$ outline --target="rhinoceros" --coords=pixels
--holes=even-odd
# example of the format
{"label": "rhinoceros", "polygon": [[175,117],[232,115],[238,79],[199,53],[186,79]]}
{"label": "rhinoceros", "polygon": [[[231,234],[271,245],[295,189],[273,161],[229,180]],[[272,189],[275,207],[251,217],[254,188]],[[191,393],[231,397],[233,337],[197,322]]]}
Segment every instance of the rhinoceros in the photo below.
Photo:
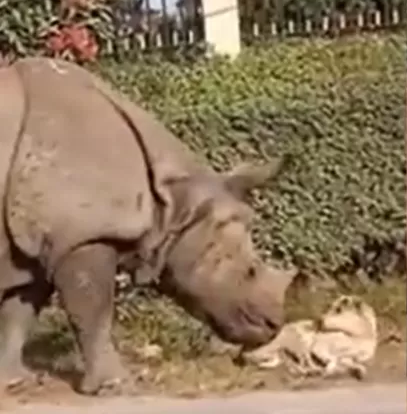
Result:
{"label": "rhinoceros", "polygon": [[18,382],[29,384],[30,373],[23,365],[21,355],[28,331],[41,310],[49,303],[50,294],[57,293],[74,331],[84,363],[84,374],[76,390],[86,394],[95,394],[113,384],[124,384],[127,374],[111,339],[115,276],[120,268],[134,275],[135,284],[139,280],[161,287],[195,317],[208,324],[225,341],[251,347],[259,346],[274,338],[284,321],[284,298],[296,270],[281,271],[262,262],[252,243],[250,231],[253,212],[246,197],[251,189],[264,183],[281,169],[280,157],[259,165],[241,164],[226,172],[217,172],[169,131],[151,114],[117,92],[99,77],[76,64],[45,57],[21,58],[0,71],[0,192],[2,220],[0,224],[0,324],[2,331],[0,354],[0,380],[3,387]]}

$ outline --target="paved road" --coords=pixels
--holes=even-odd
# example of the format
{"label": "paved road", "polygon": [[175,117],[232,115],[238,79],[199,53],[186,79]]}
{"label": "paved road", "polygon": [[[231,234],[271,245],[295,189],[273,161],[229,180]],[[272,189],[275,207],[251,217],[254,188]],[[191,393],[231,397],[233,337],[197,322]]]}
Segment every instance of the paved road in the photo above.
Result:
{"label": "paved road", "polygon": [[119,398],[108,400],[94,400],[85,406],[73,406],[36,404],[23,406],[12,411],[6,411],[7,414],[136,414],[216,414],[230,411],[234,414],[375,414],[406,414],[406,384],[393,385],[378,385],[366,387],[344,388],[316,391],[286,392],[263,392],[253,393],[231,398],[209,398],[192,400],[156,398]]}

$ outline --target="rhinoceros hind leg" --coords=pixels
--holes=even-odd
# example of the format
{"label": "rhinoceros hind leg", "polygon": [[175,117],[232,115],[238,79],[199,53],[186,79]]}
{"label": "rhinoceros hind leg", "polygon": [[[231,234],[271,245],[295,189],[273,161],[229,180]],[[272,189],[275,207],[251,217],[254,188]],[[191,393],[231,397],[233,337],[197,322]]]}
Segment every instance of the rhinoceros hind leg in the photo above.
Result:
{"label": "rhinoceros hind leg", "polygon": [[31,284],[11,289],[4,293],[0,306],[0,388],[10,389],[23,388],[37,383],[37,376],[23,365],[22,353],[29,331],[33,325],[35,318],[46,303],[52,291],[51,286],[44,281],[39,280]]}
{"label": "rhinoceros hind leg", "polygon": [[61,296],[62,302],[74,331],[84,360],[85,372],[77,391],[86,394],[98,394],[107,389],[113,388],[117,391],[122,391],[122,386],[127,385],[128,376],[121,364],[119,357],[114,348],[111,338],[111,330],[114,302],[114,278],[116,270],[117,258],[115,250],[109,246],[97,243],[90,245],[85,245],[72,252],[58,266],[54,276],[54,283]]}

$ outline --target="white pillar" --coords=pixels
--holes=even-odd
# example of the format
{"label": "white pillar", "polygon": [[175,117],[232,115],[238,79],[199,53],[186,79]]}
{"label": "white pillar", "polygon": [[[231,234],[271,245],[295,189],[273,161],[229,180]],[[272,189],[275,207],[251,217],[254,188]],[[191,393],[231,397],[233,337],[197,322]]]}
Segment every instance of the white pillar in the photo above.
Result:
{"label": "white pillar", "polygon": [[215,53],[236,57],[239,53],[241,49],[239,23],[238,0],[202,0],[202,5],[206,38],[206,42],[213,48]]}

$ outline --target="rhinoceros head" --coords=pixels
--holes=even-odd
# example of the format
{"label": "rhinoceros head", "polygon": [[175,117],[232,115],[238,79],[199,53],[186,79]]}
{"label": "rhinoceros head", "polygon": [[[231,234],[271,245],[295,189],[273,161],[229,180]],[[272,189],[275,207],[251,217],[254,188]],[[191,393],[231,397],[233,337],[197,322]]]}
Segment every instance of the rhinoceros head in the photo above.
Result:
{"label": "rhinoceros head", "polygon": [[[185,216],[190,216],[186,226],[169,252],[162,280],[164,286],[179,303],[191,313],[209,324],[221,338],[227,341],[252,346],[257,346],[272,339],[278,332],[283,322],[283,312],[285,292],[294,275],[294,271],[286,272],[267,266],[259,257],[255,250],[250,234],[252,211],[245,202],[245,197],[251,188],[262,183],[275,172],[277,166],[274,162],[271,166],[255,167],[243,165],[227,173],[217,175],[213,180],[201,179],[185,183],[178,183],[178,189],[174,188],[174,194],[178,194],[180,209]],[[185,211],[185,206],[189,206],[189,213]]]}

